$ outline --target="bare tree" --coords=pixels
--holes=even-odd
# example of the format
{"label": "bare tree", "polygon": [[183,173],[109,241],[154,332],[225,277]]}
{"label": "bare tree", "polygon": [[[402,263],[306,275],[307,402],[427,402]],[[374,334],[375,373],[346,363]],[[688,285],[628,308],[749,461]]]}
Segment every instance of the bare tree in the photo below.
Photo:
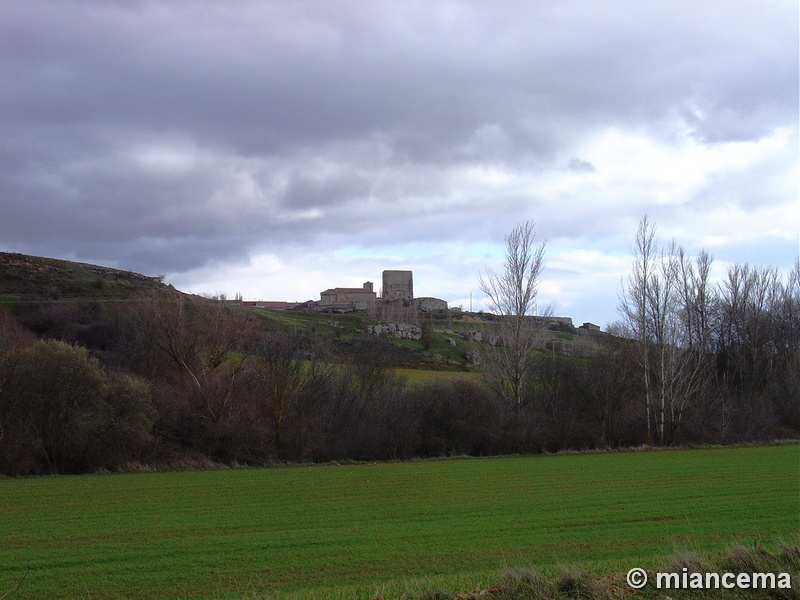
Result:
{"label": "bare tree", "polygon": [[201,298],[191,298],[182,294],[154,297],[149,301],[136,305],[134,309],[134,322],[143,335],[144,352],[159,355],[173,366],[200,417],[214,424],[220,424],[228,420],[237,410],[237,394],[243,383],[242,378],[247,355],[243,351],[248,333],[248,318],[241,310],[228,306],[224,300]]}
{"label": "bare tree", "polygon": [[267,420],[271,421],[273,442],[280,458],[286,459],[286,434],[287,424],[298,407],[299,399],[313,378],[317,366],[314,360],[307,364],[304,349],[306,341],[301,335],[275,332],[263,339],[252,364],[255,369],[259,400],[258,404]]}
{"label": "bare tree", "polygon": [[487,345],[482,362],[484,369],[495,392],[518,409],[521,409],[527,395],[532,350],[535,346],[537,325],[531,316],[534,311],[537,294],[544,263],[545,241],[535,246],[535,226],[533,222],[527,221],[516,226],[505,238],[505,259],[503,272],[499,274],[487,268],[484,276],[479,276],[479,286],[488,299],[490,310],[499,317],[501,326],[496,345]]}
{"label": "bare tree", "polygon": [[644,216],[637,229],[632,273],[621,293],[620,308],[626,326],[638,343],[639,362],[643,380],[645,417],[647,438],[664,443],[672,440],[680,427],[686,407],[700,396],[710,379],[710,343],[713,302],[709,288],[710,256],[704,252],[699,253],[695,266],[686,256],[685,252],[672,241],[663,250],[659,248],[655,236],[655,228]]}
{"label": "bare tree", "polygon": [[656,416],[656,424],[659,442],[663,444],[674,441],[683,421],[685,411],[700,400],[710,381],[713,362],[710,350],[710,315],[714,301],[710,298],[708,277],[712,261],[707,252],[701,251],[696,260],[697,270],[687,257],[684,250],[671,241],[659,258],[658,271],[651,283],[650,300],[657,373],[653,379],[654,391],[659,401]]}
{"label": "bare tree", "polygon": [[692,264],[682,248],[678,247],[670,259],[676,271],[676,288],[672,319],[675,335],[669,342],[675,359],[670,366],[670,379],[669,414],[665,417],[670,426],[670,435],[674,435],[681,426],[685,410],[692,404],[698,404],[707,393],[712,381],[714,362],[712,342],[713,322],[716,300],[709,281],[710,270],[713,260],[706,251],[701,251]]}
{"label": "bare tree", "polygon": [[779,296],[776,300],[776,311],[779,316],[776,331],[778,353],[788,368],[800,373],[800,259],[798,259],[786,279],[785,285],[781,288]]}
{"label": "bare tree", "polygon": [[639,343],[639,359],[643,380],[645,396],[644,406],[645,410],[646,431],[648,440],[652,439],[651,416],[653,402],[651,396],[650,367],[650,331],[648,315],[649,295],[648,291],[655,272],[656,252],[655,227],[648,222],[647,216],[644,216],[638,225],[634,248],[634,260],[632,272],[625,287],[621,290],[619,310],[628,329]]}

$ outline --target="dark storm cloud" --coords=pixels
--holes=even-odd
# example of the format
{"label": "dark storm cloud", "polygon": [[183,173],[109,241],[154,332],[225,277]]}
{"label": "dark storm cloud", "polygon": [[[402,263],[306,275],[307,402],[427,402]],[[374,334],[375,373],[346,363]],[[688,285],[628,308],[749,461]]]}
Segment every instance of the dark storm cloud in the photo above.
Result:
{"label": "dark storm cloud", "polygon": [[[91,258],[151,272],[176,271],[285,246],[313,248],[317,242],[358,237],[367,245],[485,232],[488,221],[500,232],[541,201],[523,189],[501,188],[491,171],[531,174],[552,169],[587,175],[598,171],[594,157],[573,154],[572,146],[594,131],[619,125],[669,140],[676,118],[702,143],[757,139],[788,123],[797,123],[797,7],[790,2],[330,2],[227,2],[199,1],[83,2],[21,0],[0,3],[1,114],[0,244],[9,249]],[[595,223],[589,214],[584,222],[551,220],[573,236]],[[490,199],[495,210],[488,218],[479,212]],[[436,226],[444,213],[450,227]]]}

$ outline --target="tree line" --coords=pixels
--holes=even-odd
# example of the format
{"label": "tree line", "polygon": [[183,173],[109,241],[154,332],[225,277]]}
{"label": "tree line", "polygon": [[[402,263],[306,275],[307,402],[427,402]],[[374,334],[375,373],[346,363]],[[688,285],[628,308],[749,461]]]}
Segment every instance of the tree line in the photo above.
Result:
{"label": "tree line", "polygon": [[530,318],[544,259],[544,244],[535,245],[533,224],[523,223],[506,237],[507,260],[501,273],[487,271],[481,282],[492,301],[498,327],[495,344],[481,344],[483,376],[412,383],[393,375],[392,343],[369,335],[356,341],[279,328],[247,309],[216,300],[163,292],[128,304],[41,305],[14,315],[0,311],[0,472],[11,475],[88,472],[145,466],[171,468],[185,465],[400,459],[453,455],[488,455],[659,444],[728,443],[797,437],[800,429],[800,264],[784,278],[774,268],[733,265],[721,283],[710,282],[712,259],[705,251],[692,258],[672,243],[660,248],[653,227],[645,218],[638,229],[634,266],[620,296],[621,321],[591,349],[576,355],[537,347],[532,341],[540,321]]}
{"label": "tree line", "polygon": [[783,426],[788,435],[795,435],[800,427],[800,259],[786,276],[782,278],[776,268],[741,264],[730,265],[721,283],[713,284],[710,277],[714,259],[703,249],[693,259],[673,241],[662,247],[657,240],[655,226],[644,217],[639,225],[634,246],[635,258],[631,274],[621,294],[620,308],[623,318],[617,332],[635,341],[635,362],[638,375],[646,439],[665,444],[682,441],[687,419],[699,420],[708,437],[723,443],[740,439],[743,435],[757,438],[775,435]]}

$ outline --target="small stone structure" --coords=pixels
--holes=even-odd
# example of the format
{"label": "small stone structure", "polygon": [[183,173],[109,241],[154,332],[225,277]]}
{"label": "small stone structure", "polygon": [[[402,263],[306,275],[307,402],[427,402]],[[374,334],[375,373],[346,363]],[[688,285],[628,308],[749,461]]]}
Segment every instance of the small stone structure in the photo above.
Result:
{"label": "small stone structure", "polygon": [[414,306],[417,310],[425,312],[444,311],[448,310],[448,305],[446,301],[441,299],[430,297],[413,298]]}
{"label": "small stone structure", "polygon": [[589,322],[586,322],[579,326],[576,330],[579,335],[603,335],[600,326],[594,324]]}
{"label": "small stone structure", "polygon": [[226,303],[248,307],[278,310],[292,310],[302,305],[304,303],[283,301],[272,301],[260,300],[246,301],[239,298],[233,300],[227,300]]}

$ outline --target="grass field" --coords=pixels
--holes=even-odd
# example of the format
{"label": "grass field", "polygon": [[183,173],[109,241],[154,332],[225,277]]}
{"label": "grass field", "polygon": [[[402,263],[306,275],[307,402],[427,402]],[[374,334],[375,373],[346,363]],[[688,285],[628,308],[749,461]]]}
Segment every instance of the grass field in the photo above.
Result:
{"label": "grass field", "polygon": [[579,565],[599,573],[654,566],[679,550],[716,551],[734,542],[771,544],[797,535],[800,528],[800,445],[650,451],[347,465],[307,466],[158,473],[150,472],[85,476],[0,479],[0,596],[20,583],[14,598],[113,598],[372,597],[377,591],[387,599],[420,582],[468,589],[490,585],[502,568],[533,565],[546,571],[563,564]]}
{"label": "grass field", "polygon": [[438,380],[445,382],[457,379],[465,380],[475,383],[482,383],[482,374],[477,372],[455,371],[448,371],[423,369],[397,368],[392,371],[395,375],[404,379],[410,383],[426,383]]}

